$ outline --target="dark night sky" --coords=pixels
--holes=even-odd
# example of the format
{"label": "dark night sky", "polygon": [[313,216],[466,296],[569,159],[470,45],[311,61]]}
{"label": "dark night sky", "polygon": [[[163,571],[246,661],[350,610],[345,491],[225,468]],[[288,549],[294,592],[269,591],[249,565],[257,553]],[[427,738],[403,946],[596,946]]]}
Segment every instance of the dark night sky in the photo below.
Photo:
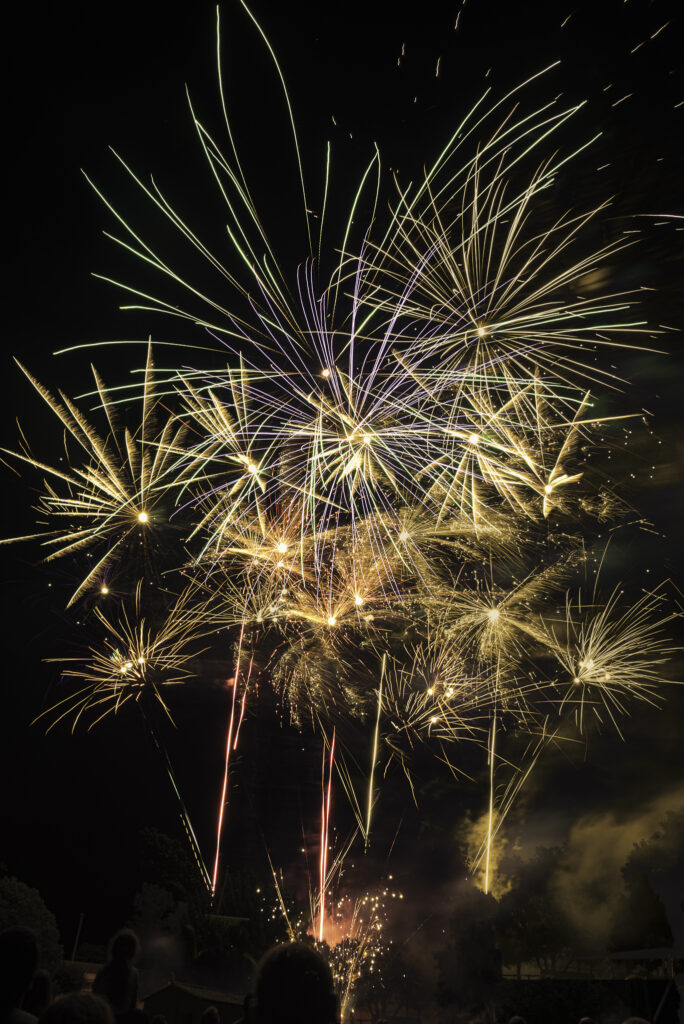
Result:
{"label": "dark night sky", "polygon": [[[139,172],[153,172],[205,237],[218,237],[219,227],[185,101],[184,82],[208,124],[218,125],[219,112],[214,70],[214,6],[187,2],[178,13],[167,4],[145,2],[17,7],[5,29],[3,72],[5,298],[2,336],[2,445],[14,446],[16,415],[34,441],[54,426],[10,361],[16,355],[45,382],[77,395],[87,380],[89,354],[51,355],[61,347],[111,338],[169,337],[176,328],[156,318],[118,312],[118,293],[90,276],[93,270],[135,282],[138,269],[101,236],[112,220],[78,171],[82,168],[127,211],[143,210],[106,147],[113,145]],[[443,143],[456,120],[489,81],[497,94],[560,57],[563,63],[546,88],[590,101],[563,139],[569,146],[602,131],[589,157],[559,183],[561,205],[580,205],[615,194],[612,225],[618,231],[632,214],[684,214],[681,190],[684,81],[682,25],[673,5],[657,0],[578,0],[540,5],[468,0],[453,31],[460,5],[423,1],[400,15],[400,5],[382,0],[313,5],[254,0],[253,6],[279,57],[293,100],[310,182],[322,182],[324,143],[330,138],[345,205],[376,140],[390,165],[418,169]],[[56,912],[67,945],[81,909],[86,912],[85,938],[99,941],[126,917],[137,879],[133,838],[143,823],[180,836],[172,794],[140,721],[130,713],[90,734],[29,727],[56,672],[41,659],[60,652],[66,626],[47,586],[61,581],[34,563],[35,548],[3,548],[3,691],[0,719],[2,836],[0,855],[12,872],[40,889]],[[627,743],[598,737],[588,751],[552,757],[527,794],[518,822],[523,843],[559,841],[582,814],[635,813],[665,792],[681,803],[684,781],[679,757],[682,701],[675,693],[667,714],[639,710],[626,727]],[[650,566],[654,575],[681,580],[681,344],[675,332],[667,337],[668,356],[628,357],[621,366],[634,378],[633,407],[653,409],[655,437],[643,436],[632,498],[654,522],[661,537],[641,535],[616,556],[636,579]],[[298,198],[282,101],[262,47],[236,1],[222,4],[228,90],[248,171],[292,268],[303,255],[289,226]],[[257,819],[283,863],[293,858],[299,815],[311,805],[318,753],[299,759],[299,739],[268,722],[249,722],[234,814],[241,824]],[[178,701],[179,732],[168,740],[200,835],[210,850],[226,695],[198,685]],[[632,259],[616,269],[620,288],[644,283],[659,289],[646,310],[653,321],[682,325],[682,233],[640,221],[644,234]],[[389,839],[405,811],[407,838],[396,854],[398,871],[427,867],[415,839],[420,818],[403,789],[386,797]],[[3,476],[8,535],[30,531],[29,493],[7,470]],[[116,356],[98,349],[96,363],[113,382],[121,382],[135,362],[135,349],[117,350]],[[423,819],[447,813],[453,796],[427,795]],[[255,848],[230,838],[238,861]],[[284,823],[283,807],[293,807],[292,822]]]}

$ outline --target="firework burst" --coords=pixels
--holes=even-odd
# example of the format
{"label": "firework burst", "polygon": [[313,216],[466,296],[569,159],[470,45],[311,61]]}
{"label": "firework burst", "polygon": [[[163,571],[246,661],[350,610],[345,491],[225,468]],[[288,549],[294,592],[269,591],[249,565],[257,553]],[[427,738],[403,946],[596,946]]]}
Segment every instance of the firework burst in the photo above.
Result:
{"label": "firework burst", "polygon": [[[45,489],[39,498],[38,513],[49,529],[31,536],[45,538],[41,543],[52,549],[46,557],[47,561],[86,552],[90,560],[87,570],[69,600],[70,606],[92,586],[107,591],[106,572],[112,564],[131,559],[140,569],[152,565],[151,548],[161,528],[168,525],[170,499],[167,492],[179,484],[177,473],[170,474],[170,450],[180,444],[185,429],[171,415],[160,429],[156,426],[152,354],[150,346],[144,375],[141,422],[136,433],[118,425],[115,403],[93,368],[98,396],[108,431],[103,438],[64,393],[57,400],[22,367],[23,371],[65,429],[66,469],[48,465],[34,458],[27,447],[23,452],[5,452],[34,469],[46,474]],[[76,452],[70,451],[68,440],[76,444]]]}
{"label": "firework burst", "polygon": [[[523,85],[486,107],[482,98],[466,116],[415,187],[388,181],[376,151],[353,198],[341,240],[329,244],[323,228],[330,184],[327,173],[316,239],[295,133],[307,237],[291,280],[280,263],[247,184],[228,119],[219,59],[219,83],[229,145],[227,155],[191,109],[193,122],[227,217],[227,256],[205,246],[158,188],[119,161],[146,198],[192,248],[208,276],[202,289],[181,277],[98,190],[122,233],[115,241],[159,275],[158,296],[112,281],[133,297],[128,307],[184,319],[204,331],[193,356],[210,349],[209,366],[154,368],[150,345],[139,391],[143,413],[135,430],[126,426],[130,391],[109,392],[95,373],[95,399],[105,427],[102,434],[61,391],[57,399],[24,371],[64,427],[65,467],[35,458],[28,445],[7,455],[45,476],[36,534],[53,559],[68,557],[79,570],[70,605],[91,591],[114,606],[84,603],[84,619],[103,634],[85,656],[67,661],[62,675],[81,686],[58,704],[60,716],[104,715],[148,694],[164,706],[163,689],[188,677],[190,644],[209,633],[229,630],[233,687],[217,835],[220,844],[232,752],[256,681],[268,681],[291,722],[319,730],[329,751],[328,802],[335,770],[345,785],[367,846],[379,767],[397,759],[408,775],[413,749],[427,745],[455,773],[454,751],[463,743],[486,750],[489,796],[484,852],[487,889],[492,843],[512,801],[551,736],[548,707],[575,714],[581,732],[587,708],[616,724],[629,699],[652,701],[671,650],[659,591],[623,608],[620,594],[587,606],[568,595],[564,621],[552,618],[588,546],[578,527],[581,512],[606,520],[620,503],[611,490],[591,490],[584,453],[607,418],[597,414],[595,392],[623,383],[596,360],[603,348],[632,347],[646,328],[633,316],[631,295],[609,293],[584,299],[581,283],[625,247],[622,240],[596,249],[587,243],[587,227],[605,208],[549,214],[551,189],[573,153],[546,158],[542,147],[580,108],[563,108],[559,99],[525,113]],[[504,783],[501,745],[509,728],[529,735],[529,756]],[[344,751],[355,744],[354,763],[370,762],[366,799],[356,797]],[[345,984],[348,997],[364,943],[350,933]],[[319,912],[323,921],[327,871],[322,868]],[[106,582],[113,572],[125,582],[115,594]]]}

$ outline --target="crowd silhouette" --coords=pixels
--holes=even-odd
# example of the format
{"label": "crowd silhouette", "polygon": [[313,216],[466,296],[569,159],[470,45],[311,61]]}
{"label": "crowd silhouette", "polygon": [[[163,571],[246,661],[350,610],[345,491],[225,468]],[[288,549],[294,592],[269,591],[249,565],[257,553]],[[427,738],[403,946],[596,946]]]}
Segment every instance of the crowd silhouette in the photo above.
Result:
{"label": "crowd silhouette", "polygon": [[108,961],[97,974],[93,983],[93,993],[103,998],[110,1005],[117,1020],[124,1024],[132,1023],[138,1006],[139,984],[139,977],[135,962],[140,952],[140,945],[136,935],[131,929],[124,929],[116,934],[110,944]]}
{"label": "crowd silhouette", "polygon": [[[16,926],[0,932],[0,1024],[169,1024],[163,1014],[148,1016],[139,997],[139,977],[136,961],[140,953],[140,942],[131,929],[119,930],[110,943],[108,960],[94,978],[91,992],[81,991],[54,997],[50,973],[38,968],[39,950],[35,934],[28,928]],[[340,1007],[330,966],[317,950],[301,942],[281,943],[267,951],[256,968],[251,992],[245,999],[242,1019],[234,1024],[340,1024]],[[212,1005],[204,1008],[196,1024],[227,1024],[217,1007]],[[486,1015],[472,1018],[470,1024],[496,1024],[496,1017]],[[518,1014],[507,1019],[507,1024],[537,1024]],[[621,1024],[654,1024],[642,1017],[630,1016]],[[592,1017],[583,1016],[577,1024],[602,1024]]]}

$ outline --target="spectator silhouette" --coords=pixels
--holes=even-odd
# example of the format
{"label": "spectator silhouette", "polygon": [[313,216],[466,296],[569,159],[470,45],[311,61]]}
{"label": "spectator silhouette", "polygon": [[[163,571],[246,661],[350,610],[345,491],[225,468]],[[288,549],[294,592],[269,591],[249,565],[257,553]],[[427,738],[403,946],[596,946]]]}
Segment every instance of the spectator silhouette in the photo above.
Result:
{"label": "spectator silhouette", "polygon": [[31,929],[17,926],[0,931],[0,1024],[35,1024],[37,1017],[21,1008],[24,997],[31,983],[38,961],[38,949],[35,934]]}
{"label": "spectator silhouette", "polygon": [[114,1024],[114,1018],[111,1007],[104,999],[99,996],[88,993],[72,993],[61,997],[54,1001],[46,1010],[40,1018],[39,1024]]}
{"label": "spectator silhouette", "polygon": [[210,1005],[204,1009],[200,1017],[200,1024],[220,1024],[220,1015],[216,1006]]}
{"label": "spectator silhouette", "polygon": [[35,971],[30,985],[22,1001],[22,1009],[38,1018],[46,1011],[52,1000],[52,980],[49,972],[43,969]]}
{"label": "spectator silhouette", "polygon": [[522,1016],[516,1014],[508,1020],[508,1024],[528,1024]]}
{"label": "spectator silhouette", "polygon": [[253,1024],[339,1024],[339,1009],[330,968],[321,955],[310,947],[302,943],[286,943],[274,947],[265,954],[257,968],[254,989],[254,999],[249,1008],[249,1021]]}
{"label": "spectator silhouette", "polygon": [[121,1020],[135,1011],[138,1000],[138,972],[134,964],[141,948],[136,935],[132,930],[124,929],[117,933],[111,941],[108,962],[100,969],[93,983],[93,993],[102,997],[109,1003],[116,1018]]}

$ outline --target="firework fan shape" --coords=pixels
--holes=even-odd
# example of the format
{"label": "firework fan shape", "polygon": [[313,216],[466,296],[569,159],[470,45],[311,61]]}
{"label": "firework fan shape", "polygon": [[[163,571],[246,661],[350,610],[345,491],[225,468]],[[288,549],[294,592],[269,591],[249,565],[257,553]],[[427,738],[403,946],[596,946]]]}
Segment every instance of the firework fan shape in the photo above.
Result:
{"label": "firework fan shape", "polygon": [[[22,367],[25,374],[63,425],[68,459],[67,470],[35,460],[27,446],[20,452],[5,453],[46,475],[44,492],[40,494],[38,512],[49,528],[35,537],[44,536],[43,544],[53,549],[47,556],[48,561],[82,552],[94,557],[95,562],[79,582],[67,606],[96,586],[104,593],[108,592],[106,581],[108,570],[117,564],[134,564],[149,575],[154,569],[151,547],[159,531],[168,521],[163,509],[173,503],[168,496],[168,489],[178,487],[181,481],[177,473],[170,476],[171,452],[181,441],[184,430],[182,423],[170,416],[159,429],[155,412],[152,353],[150,346],[144,374],[141,422],[136,433],[118,425],[115,405],[94,368],[93,373],[107,431],[103,437],[86,419],[71,400],[61,393],[58,401]],[[76,444],[76,452],[68,450],[68,439]]]}

